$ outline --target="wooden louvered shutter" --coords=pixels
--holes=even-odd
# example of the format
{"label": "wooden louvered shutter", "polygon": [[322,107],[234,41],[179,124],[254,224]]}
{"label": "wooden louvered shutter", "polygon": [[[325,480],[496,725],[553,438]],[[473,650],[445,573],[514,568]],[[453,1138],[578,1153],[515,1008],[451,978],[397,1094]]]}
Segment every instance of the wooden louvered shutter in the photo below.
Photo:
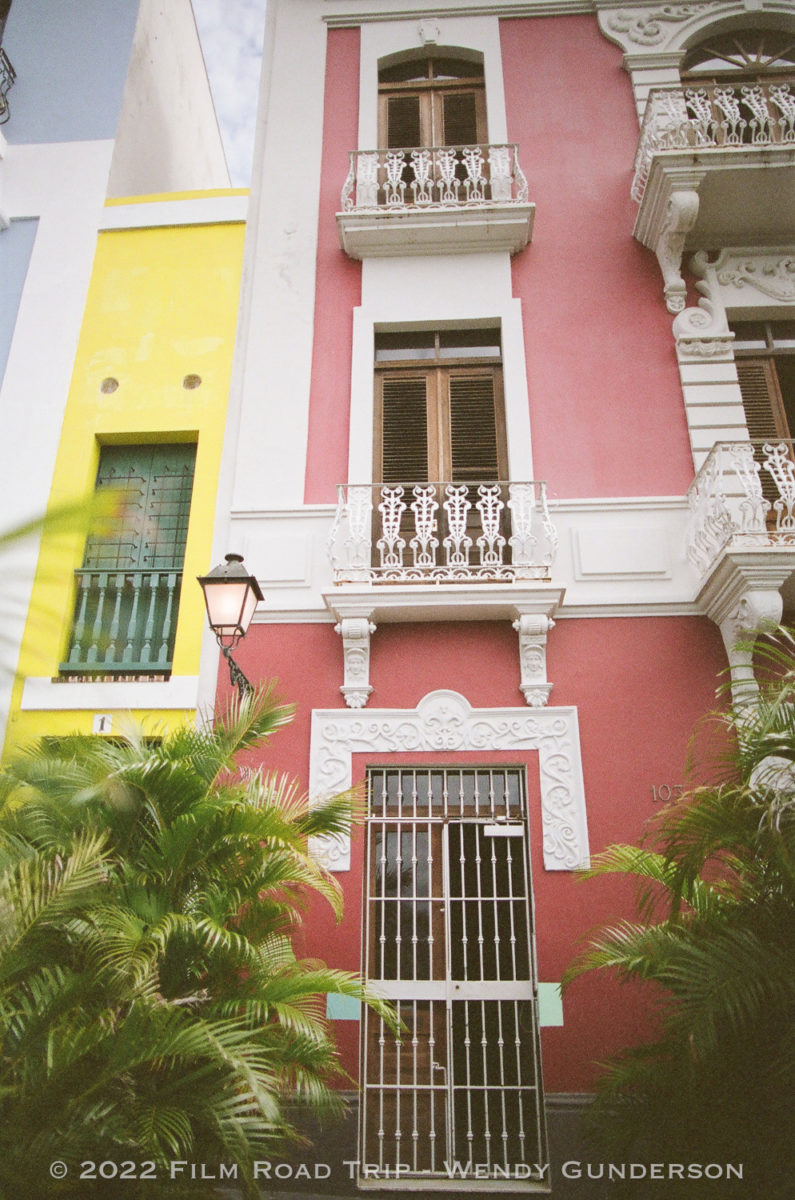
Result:
{"label": "wooden louvered shutter", "polygon": [[423,482],[428,480],[428,375],[410,376],[395,374],[381,376],[381,394],[380,449],[381,481],[387,483]]}
{"label": "wooden louvered shutter", "polygon": [[424,141],[422,126],[421,99],[418,93],[386,97],[386,148],[409,148],[421,146]]}
{"label": "wooden louvered shutter", "polygon": [[755,359],[737,359],[736,365],[749,436],[753,440],[774,440],[790,436],[773,360],[763,358]]}
{"label": "wooden louvered shutter", "polygon": [[[752,359],[737,359],[736,365],[749,438],[755,442],[774,442],[790,436],[774,362],[766,358]],[[764,497],[772,506],[779,497],[778,489],[769,472],[763,469],[759,473]],[[756,445],[754,449],[754,457],[761,465],[766,457],[762,445]]]}
{"label": "wooden louvered shutter", "polygon": [[442,111],[442,131],[441,144],[450,146],[476,144],[480,141],[478,93],[474,91],[466,92],[441,93]]}
{"label": "wooden louvered shutter", "polygon": [[498,393],[498,372],[481,373],[450,372],[449,383],[450,477],[453,482],[483,482],[496,481],[505,477],[504,444],[501,398]]}

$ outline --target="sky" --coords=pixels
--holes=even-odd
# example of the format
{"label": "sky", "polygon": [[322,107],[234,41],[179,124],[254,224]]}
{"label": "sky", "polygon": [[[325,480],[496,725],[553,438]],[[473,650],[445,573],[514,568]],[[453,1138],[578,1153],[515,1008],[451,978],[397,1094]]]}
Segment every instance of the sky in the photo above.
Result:
{"label": "sky", "polygon": [[266,0],[192,0],[193,7],[224,145],[233,187],[248,187],[250,183],[253,141]]}

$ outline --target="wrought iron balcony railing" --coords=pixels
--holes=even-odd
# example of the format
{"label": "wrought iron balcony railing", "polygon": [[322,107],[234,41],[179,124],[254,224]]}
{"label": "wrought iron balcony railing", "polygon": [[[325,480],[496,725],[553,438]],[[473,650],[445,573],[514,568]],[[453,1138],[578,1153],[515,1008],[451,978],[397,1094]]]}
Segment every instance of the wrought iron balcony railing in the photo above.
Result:
{"label": "wrought iron balcony railing", "polygon": [[10,114],[7,96],[10,89],[13,85],[16,78],[16,73],[5,51],[0,46],[0,125],[8,121]]}
{"label": "wrought iron balcony railing", "polygon": [[342,190],[341,205],[343,211],[449,208],[495,204],[526,204],[528,200],[528,184],[519,164],[516,144],[402,148],[351,152],[349,173]]}
{"label": "wrought iron balcony railing", "polygon": [[177,611],[183,572],[174,570],[152,571],[120,571],[82,568],[76,571],[77,593],[70,649],[66,660],[60,667],[61,675],[167,673],[171,670]]}
{"label": "wrought iron balcony railing", "polygon": [[559,540],[547,506],[546,484],[537,482],[430,482],[341,486],[330,545],[335,582],[368,581],[374,583],[479,583],[548,578]]}
{"label": "wrought iron balcony railing", "polygon": [[795,83],[783,81],[752,84],[732,84],[672,89],[655,89],[650,93],[644,116],[636,159],[632,195],[638,203],[642,200],[655,154],[714,148],[744,150],[779,145],[795,145]]}
{"label": "wrought iron balcony railing", "polygon": [[754,441],[716,443],[695,478],[687,494],[691,514],[687,557],[702,574],[706,572],[724,547],[738,541],[744,546],[760,546],[774,544],[795,545],[795,441],[783,440],[773,443]]}

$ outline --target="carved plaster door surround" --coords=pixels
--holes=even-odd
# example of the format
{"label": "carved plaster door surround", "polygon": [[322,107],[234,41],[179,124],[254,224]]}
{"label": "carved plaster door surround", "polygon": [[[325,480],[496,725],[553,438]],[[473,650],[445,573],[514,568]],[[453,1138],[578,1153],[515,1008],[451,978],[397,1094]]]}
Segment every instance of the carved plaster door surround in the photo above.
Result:
{"label": "carved plaster door surround", "polygon": [[[426,695],[414,709],[315,710],[312,715],[310,759],[310,796],[318,799],[352,786],[352,757],[355,752],[381,756],[392,753],[455,753],[470,751],[538,752],[544,861],[546,870],[567,871],[586,868],[590,863],[577,708],[566,706],[534,709],[520,708],[473,708],[464,696],[452,690],[437,690]],[[350,870],[350,839],[315,839],[310,849],[333,872]]]}

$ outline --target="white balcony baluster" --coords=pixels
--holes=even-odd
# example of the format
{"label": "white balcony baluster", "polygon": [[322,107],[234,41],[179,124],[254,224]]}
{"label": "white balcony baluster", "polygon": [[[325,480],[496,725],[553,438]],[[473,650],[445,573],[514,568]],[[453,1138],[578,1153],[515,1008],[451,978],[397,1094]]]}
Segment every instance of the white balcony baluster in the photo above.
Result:
{"label": "white balcony baluster", "polygon": [[483,206],[491,204],[526,204],[528,199],[527,181],[519,166],[517,146],[513,144],[425,147],[351,152],[349,172],[342,190],[341,208],[344,213],[372,209],[405,209],[434,207]]}
{"label": "white balcony baluster", "polygon": [[[701,574],[706,574],[723,548],[731,544],[747,547],[771,545],[795,545],[795,441],[784,440],[776,443],[753,441],[715,444],[687,493],[691,513],[687,556]],[[772,501],[766,498],[765,492],[775,497]]]}
{"label": "white balcony baluster", "polygon": [[632,194],[637,203],[642,201],[655,155],[702,148],[731,149],[740,152],[759,147],[792,144],[795,140],[795,96],[791,82],[750,85],[728,84],[709,88],[655,89],[649,94],[636,157]]}
{"label": "white balcony baluster", "polygon": [[[557,534],[547,507],[545,486],[542,482],[488,483],[412,483],[340,487],[337,511],[330,539],[330,550],[335,582],[407,583],[506,582],[535,579],[547,580],[557,546]],[[412,554],[405,555],[407,544]]]}

